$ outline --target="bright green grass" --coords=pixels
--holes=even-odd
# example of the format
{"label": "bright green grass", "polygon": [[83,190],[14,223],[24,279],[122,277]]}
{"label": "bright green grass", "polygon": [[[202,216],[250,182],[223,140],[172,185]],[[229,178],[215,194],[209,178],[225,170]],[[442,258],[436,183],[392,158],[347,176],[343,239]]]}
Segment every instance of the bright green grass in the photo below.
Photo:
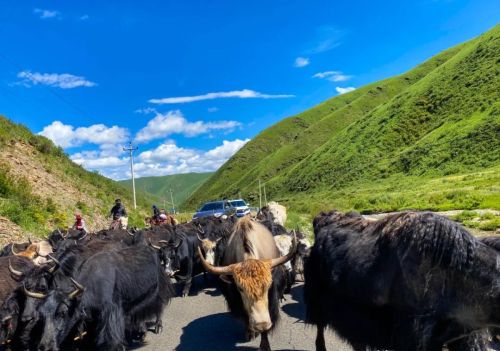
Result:
{"label": "bright green grass", "polygon": [[267,198],[285,202],[291,211],[314,214],[321,209],[337,208],[343,210],[353,209],[364,212],[389,211],[412,208],[438,210],[488,208],[500,209],[499,189],[500,143],[500,25],[479,37],[445,51],[404,74],[365,86],[347,94],[335,97],[305,112],[286,119],[263,131],[231,158],[186,201],[186,208],[193,209],[208,199],[241,195],[252,203],[258,203],[258,179],[266,183]]}

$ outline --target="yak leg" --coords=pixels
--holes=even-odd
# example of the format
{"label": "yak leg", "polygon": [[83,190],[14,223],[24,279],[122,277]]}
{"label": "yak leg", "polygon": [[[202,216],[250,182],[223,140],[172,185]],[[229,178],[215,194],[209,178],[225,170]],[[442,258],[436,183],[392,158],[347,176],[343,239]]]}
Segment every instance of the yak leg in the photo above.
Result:
{"label": "yak leg", "polygon": [[154,329],[155,334],[158,334],[162,332],[163,328],[161,316],[162,315],[158,314],[156,319],[155,326],[155,331]]}
{"label": "yak leg", "polygon": [[325,327],[322,325],[318,325],[317,328],[317,334],[315,343],[316,345],[316,351],[326,351],[326,347],[325,343],[324,332]]}
{"label": "yak leg", "polygon": [[268,338],[268,331],[261,333],[261,340],[259,348],[259,351],[271,351],[271,350]]}
{"label": "yak leg", "polygon": [[184,297],[188,296],[191,288],[193,277],[193,262],[192,260],[188,260],[186,268],[186,279],[184,285],[184,287],[182,293],[182,297]]}

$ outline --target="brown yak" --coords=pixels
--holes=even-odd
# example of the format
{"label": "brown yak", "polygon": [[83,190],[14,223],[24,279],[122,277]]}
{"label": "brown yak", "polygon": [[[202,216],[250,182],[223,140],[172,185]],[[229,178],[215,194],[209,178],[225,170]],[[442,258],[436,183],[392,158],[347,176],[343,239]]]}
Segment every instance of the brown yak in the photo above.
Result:
{"label": "brown yak", "polygon": [[[281,257],[272,235],[262,224],[253,221],[248,217],[243,217],[236,224],[234,230],[229,239],[224,238],[220,244],[227,245],[221,261],[223,266],[217,267],[210,264],[204,259],[199,246],[198,251],[203,264],[207,271],[221,276],[221,290],[226,299],[229,308],[232,314],[246,323],[248,337],[261,333],[260,350],[271,351],[268,339],[268,332],[275,326],[279,316],[279,300],[283,293],[286,282],[285,270],[281,266],[293,257],[296,247],[294,238],[292,248],[288,254]],[[233,281],[228,280],[232,277]]]}

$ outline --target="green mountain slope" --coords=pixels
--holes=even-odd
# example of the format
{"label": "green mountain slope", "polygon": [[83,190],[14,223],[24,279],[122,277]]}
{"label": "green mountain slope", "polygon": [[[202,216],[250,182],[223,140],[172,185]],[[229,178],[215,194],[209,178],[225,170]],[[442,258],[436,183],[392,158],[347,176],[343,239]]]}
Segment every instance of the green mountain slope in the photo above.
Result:
{"label": "green mountain slope", "polygon": [[[167,207],[172,205],[168,205],[171,201],[170,189],[172,189],[174,203],[177,207],[182,203],[200,187],[213,173],[209,172],[207,173],[191,173],[162,176],[137,178],[135,182],[137,190],[143,191],[147,195],[150,202],[163,206],[165,199]],[[131,180],[124,180],[119,182],[128,188],[131,188]]]}
{"label": "green mountain slope", "polygon": [[143,218],[149,206],[144,196],[138,194],[138,211],[133,211],[131,203],[131,191],[117,183],[96,173],[89,172],[70,160],[61,148],[57,147],[47,138],[31,133],[26,127],[14,123],[0,115],[0,241],[9,239],[14,232],[18,234],[27,231],[33,233],[45,234],[56,226],[64,227],[72,225],[75,213],[82,213],[90,230],[97,229],[109,226],[108,212],[113,205],[116,198],[121,198],[129,213],[129,225],[143,225]]}
{"label": "green mountain slope", "polygon": [[480,37],[442,52],[424,63],[401,75],[368,85],[347,94],[335,97],[307,111],[284,120],[265,130],[247,144],[227,162],[185,203],[193,208],[202,201],[223,196],[232,197],[239,192],[252,202],[258,195],[258,178],[266,183],[268,198],[285,202],[303,212],[334,207],[367,211],[391,210],[405,208],[437,209],[483,207],[500,207],[499,183],[500,147],[499,65],[500,49],[500,25]]}

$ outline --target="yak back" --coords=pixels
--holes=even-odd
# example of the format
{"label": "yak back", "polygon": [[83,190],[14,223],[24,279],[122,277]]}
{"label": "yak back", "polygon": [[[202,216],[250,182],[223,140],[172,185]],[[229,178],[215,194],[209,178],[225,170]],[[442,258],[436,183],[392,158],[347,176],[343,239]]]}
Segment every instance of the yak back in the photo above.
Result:
{"label": "yak back", "polygon": [[248,258],[259,259],[269,259],[276,258],[280,256],[279,250],[276,246],[273,236],[266,227],[259,223],[251,220],[247,215],[238,220],[229,239],[224,253],[223,264],[227,265],[243,261]]}
{"label": "yak back", "polygon": [[382,242],[403,250],[407,247],[413,248],[424,257],[430,259],[433,264],[443,267],[459,270],[466,270],[473,264],[478,242],[465,228],[456,222],[452,221],[445,217],[429,212],[410,212],[403,212],[388,216],[380,221],[373,223],[373,233],[378,233]]}
{"label": "yak back", "polygon": [[378,221],[370,221],[365,219],[359,214],[355,212],[343,213],[335,210],[327,213],[322,212],[313,221],[315,237],[325,232],[333,235],[349,232],[353,235],[361,235],[366,240],[375,242],[380,246],[392,249],[406,250],[410,248],[414,249],[423,257],[430,258],[433,263],[445,267],[460,269],[465,269],[472,264],[478,241],[459,224],[444,217],[431,212],[422,212],[408,211],[391,214]]}

